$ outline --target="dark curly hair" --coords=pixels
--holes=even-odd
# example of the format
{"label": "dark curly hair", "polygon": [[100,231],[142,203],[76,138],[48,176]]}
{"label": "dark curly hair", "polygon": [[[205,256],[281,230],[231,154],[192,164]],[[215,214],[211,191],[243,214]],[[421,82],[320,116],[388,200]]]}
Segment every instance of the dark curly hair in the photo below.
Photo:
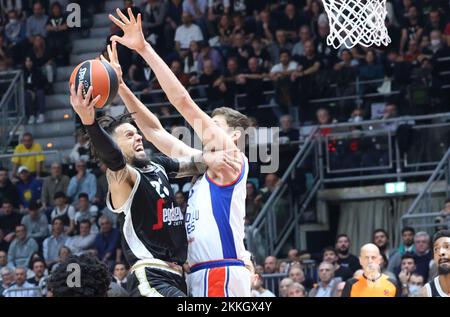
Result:
{"label": "dark curly hair", "polygon": [[[111,278],[106,265],[98,260],[97,258],[89,255],[83,255],[79,256],[70,256],[66,261],[59,265],[50,275],[48,283],[48,290],[51,291],[54,297],[106,297],[109,289]],[[81,272],[80,279],[81,287],[70,287],[67,282],[68,276],[74,272],[71,269],[67,270],[67,266],[72,263],[79,265]]]}
{"label": "dark curly hair", "polygon": [[[103,115],[97,119],[98,124],[110,135],[112,135],[117,127],[123,124],[128,123],[135,125],[133,117],[134,113],[125,113],[117,117],[115,117],[108,115]],[[89,135],[83,127],[83,132],[86,138],[89,140],[91,155],[94,159],[99,160],[99,157],[96,152],[94,147],[90,141]]]}

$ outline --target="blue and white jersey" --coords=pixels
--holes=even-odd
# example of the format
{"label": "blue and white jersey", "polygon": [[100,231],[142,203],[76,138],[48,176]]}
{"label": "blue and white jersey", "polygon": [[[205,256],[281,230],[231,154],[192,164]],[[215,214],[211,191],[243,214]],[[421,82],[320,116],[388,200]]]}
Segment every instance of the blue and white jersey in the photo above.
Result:
{"label": "blue and white jersey", "polygon": [[241,171],[239,177],[232,183],[225,185],[220,185],[208,177],[207,173],[200,179],[196,182],[190,191],[185,221],[188,241],[188,262],[189,266],[209,261],[215,261],[225,259],[244,259],[248,253],[245,249],[244,242],[244,226],[246,191],[246,186],[248,171],[248,159],[243,155],[243,162]]}

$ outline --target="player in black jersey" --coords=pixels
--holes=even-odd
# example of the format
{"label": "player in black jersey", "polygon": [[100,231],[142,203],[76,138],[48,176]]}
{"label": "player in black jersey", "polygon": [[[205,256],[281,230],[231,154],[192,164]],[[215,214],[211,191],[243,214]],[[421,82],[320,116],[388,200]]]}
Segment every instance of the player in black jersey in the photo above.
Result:
{"label": "player in black jersey", "polygon": [[186,286],[182,268],[187,256],[187,241],[182,212],[176,204],[173,192],[168,179],[168,175],[180,177],[204,173],[206,165],[202,159],[211,160],[216,162],[227,161],[227,166],[234,163],[229,163],[226,154],[218,152],[192,157],[173,160],[166,157],[160,157],[152,161],[147,158],[142,141],[142,137],[130,122],[130,115],[125,115],[118,118],[106,117],[96,122],[94,107],[99,98],[91,100],[92,86],[83,98],[80,84],[76,93],[74,85],[72,85],[70,100],[73,108],[79,116],[89,136],[96,156],[108,167],[107,174],[109,189],[107,200],[109,208],[120,215],[120,223],[122,238],[122,245],[126,259],[132,267],[132,285],[136,286],[132,294],[146,296],[164,296],[173,297],[186,296]]}
{"label": "player in black jersey", "polygon": [[433,238],[433,242],[434,262],[438,267],[438,275],[435,277],[421,289],[420,294],[423,297],[450,297],[450,230],[442,230],[437,232]]}

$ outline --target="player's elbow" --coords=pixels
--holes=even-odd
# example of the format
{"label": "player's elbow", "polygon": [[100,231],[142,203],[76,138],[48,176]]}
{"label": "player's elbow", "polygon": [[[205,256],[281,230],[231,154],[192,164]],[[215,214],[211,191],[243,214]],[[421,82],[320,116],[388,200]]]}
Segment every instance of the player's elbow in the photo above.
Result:
{"label": "player's elbow", "polygon": [[175,95],[170,97],[169,100],[174,106],[185,107],[189,105],[192,101],[192,100],[188,93],[184,88],[183,91],[180,92]]}

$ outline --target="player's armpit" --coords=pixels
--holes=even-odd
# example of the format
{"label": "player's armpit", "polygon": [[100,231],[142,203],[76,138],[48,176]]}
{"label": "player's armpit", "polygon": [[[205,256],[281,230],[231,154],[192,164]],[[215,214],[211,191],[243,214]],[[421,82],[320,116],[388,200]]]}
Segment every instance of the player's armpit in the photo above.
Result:
{"label": "player's armpit", "polygon": [[127,201],[131,193],[137,178],[137,172],[128,165],[126,167],[118,171],[112,171],[108,169],[106,175],[109,187],[109,191],[111,194],[111,198],[112,206],[117,209],[124,205]]}
{"label": "player's armpit", "polygon": [[110,186],[118,185],[126,183],[128,183],[131,185],[132,181],[131,177],[132,175],[128,166],[124,166],[126,167],[122,169],[117,171],[113,171],[109,169],[107,169],[106,173],[107,181]]}

